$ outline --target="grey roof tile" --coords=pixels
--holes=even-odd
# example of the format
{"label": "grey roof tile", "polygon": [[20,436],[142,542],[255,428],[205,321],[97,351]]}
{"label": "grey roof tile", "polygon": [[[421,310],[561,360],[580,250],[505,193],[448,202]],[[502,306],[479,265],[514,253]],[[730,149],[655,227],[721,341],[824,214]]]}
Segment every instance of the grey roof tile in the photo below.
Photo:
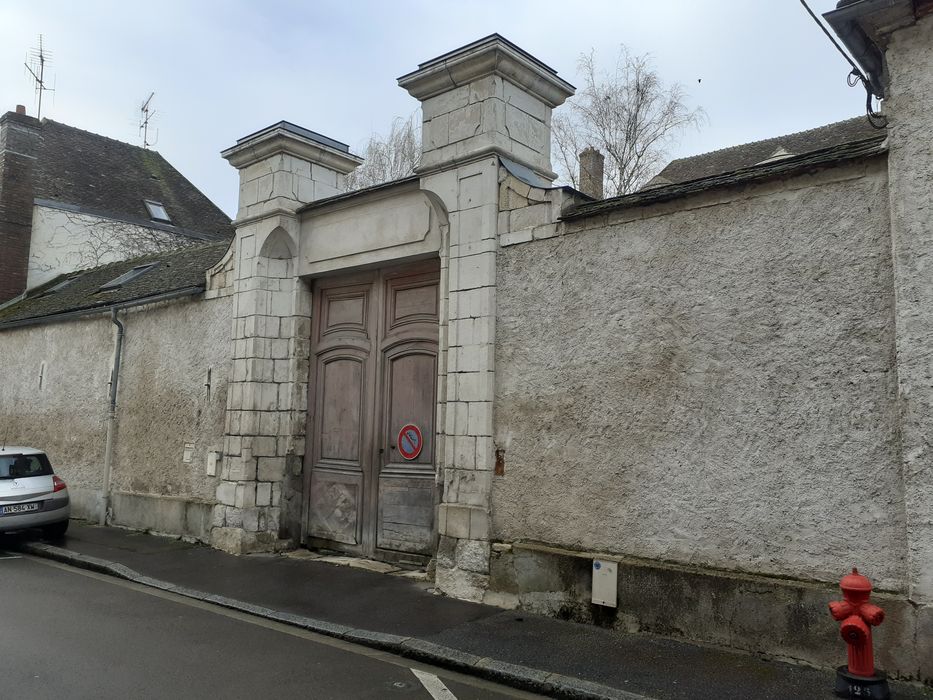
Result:
{"label": "grey roof tile", "polygon": [[146,199],[161,202],[170,216],[172,225],[181,233],[192,232],[208,240],[230,240],[233,235],[233,228],[227,216],[156,151],[145,149],[47,119],[42,119],[34,197],[75,206],[88,211],[122,219],[146,223],[151,219],[144,203]]}
{"label": "grey roof tile", "polygon": [[731,147],[695,156],[673,160],[656,176],[667,184],[691,181],[751,167],[772,157],[781,148],[793,155],[800,155],[878,136],[882,132],[876,129],[862,116],[795,133]]}
{"label": "grey roof tile", "polygon": [[[184,248],[172,251],[151,254],[61,276],[29,292],[26,298],[0,309],[0,330],[4,325],[31,319],[40,319],[67,313],[104,308],[114,305],[129,304],[174,291],[205,287],[205,273],[223,257],[231,243],[223,241]],[[101,286],[138,266],[158,262],[156,267],[118,288],[108,291],[100,291]],[[51,291],[67,280],[71,281],[56,291]]]}
{"label": "grey roof tile", "polygon": [[886,133],[875,131],[872,137],[852,142],[839,144],[799,155],[757,164],[731,171],[718,173],[692,180],[646,188],[630,194],[580,205],[565,211],[561,217],[564,221],[608,213],[613,210],[650,205],[689,196],[720,187],[740,185],[817,170],[855,159],[877,156],[886,151]]}

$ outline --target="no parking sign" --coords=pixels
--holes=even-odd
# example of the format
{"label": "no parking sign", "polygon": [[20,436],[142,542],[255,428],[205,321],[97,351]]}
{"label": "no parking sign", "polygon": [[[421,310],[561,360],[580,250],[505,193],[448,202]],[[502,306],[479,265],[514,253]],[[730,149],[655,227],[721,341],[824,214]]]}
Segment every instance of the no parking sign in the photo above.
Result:
{"label": "no parking sign", "polygon": [[421,430],[417,425],[411,424],[407,424],[400,429],[397,441],[399,452],[404,459],[409,460],[414,460],[420,455],[423,445],[423,438]]}

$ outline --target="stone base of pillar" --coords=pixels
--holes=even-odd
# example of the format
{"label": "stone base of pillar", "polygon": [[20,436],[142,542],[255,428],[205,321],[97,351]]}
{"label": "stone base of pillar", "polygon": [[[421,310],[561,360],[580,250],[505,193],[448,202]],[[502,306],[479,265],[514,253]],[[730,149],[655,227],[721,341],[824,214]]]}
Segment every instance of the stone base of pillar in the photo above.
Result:
{"label": "stone base of pillar", "polygon": [[489,556],[490,546],[488,541],[464,538],[459,538],[441,535],[436,559],[435,584],[439,591],[451,597],[476,602],[481,602],[488,587],[489,579]]}
{"label": "stone base of pillar", "polygon": [[435,572],[435,584],[438,590],[448,596],[459,599],[474,602],[482,602],[488,585],[489,576],[484,574],[464,570],[457,567],[448,568],[438,565]]}
{"label": "stone base of pillar", "polygon": [[241,528],[227,527],[216,527],[211,530],[211,546],[229,553],[239,555],[254,553],[263,553],[287,551],[295,548],[295,542],[278,538],[274,532],[250,532]]}

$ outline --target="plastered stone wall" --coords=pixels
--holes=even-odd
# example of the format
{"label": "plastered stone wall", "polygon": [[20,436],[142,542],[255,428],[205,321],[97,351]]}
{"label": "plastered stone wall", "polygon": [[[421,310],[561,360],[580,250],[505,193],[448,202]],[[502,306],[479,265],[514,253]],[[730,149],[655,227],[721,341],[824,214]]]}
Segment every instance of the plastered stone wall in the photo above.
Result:
{"label": "plastered stone wall", "polygon": [[492,538],[507,541],[538,541],[569,549],[620,554],[730,570],[833,581],[854,563],[881,588],[903,591],[906,583],[906,549],[894,363],[894,303],[885,161],[877,159],[743,191],[724,192],[564,225],[557,236],[501,248],[497,268],[495,438],[505,472],[492,483]]}
{"label": "plastered stone wall", "polygon": [[[114,448],[113,490],[140,494],[178,497],[212,503],[220,469],[218,464],[214,475],[208,474],[209,453],[222,451],[227,386],[232,367],[229,331],[232,320],[232,305],[228,298],[209,301],[192,301],[145,307],[121,317],[126,327],[118,399],[119,419]],[[186,446],[190,447],[186,463]]]}
{"label": "plastered stone wall", "polygon": [[0,443],[37,447],[47,452],[54,467],[68,483],[72,493],[75,517],[90,517],[98,506],[97,498],[101,485],[106,428],[105,423],[113,345],[112,326],[108,318],[89,318],[63,324],[32,326],[0,332],[0,355],[3,359],[3,389],[0,393]]}
{"label": "plastered stone wall", "polygon": [[891,221],[895,268],[895,290],[897,302],[897,354],[900,406],[902,421],[903,460],[910,595],[916,602],[933,603],[933,448],[930,444],[930,430],[933,423],[933,357],[930,352],[933,338],[933,279],[930,275],[928,259],[933,243],[933,216],[930,203],[933,192],[933,150],[930,137],[933,118],[933,17],[929,15],[915,24],[894,34],[885,54],[890,81],[885,109],[889,122],[890,147],[889,164]]}
{"label": "plastered stone wall", "polygon": [[[120,312],[126,329],[120,378],[111,485],[115,494],[139,495],[157,515],[161,506],[151,501],[170,499],[210,504],[218,477],[207,475],[207,453],[222,448],[224,408],[232,348],[228,341],[232,306],[228,297],[210,301],[176,301]],[[45,324],[0,331],[0,354],[4,359],[4,389],[0,394],[0,430],[7,444],[24,444],[46,450],[56,469],[70,486],[76,517],[96,518],[99,514],[109,389],[115,329],[107,314],[54,324]],[[167,516],[157,519],[163,532],[197,535],[183,530],[184,522]],[[115,506],[113,523],[135,524],[124,520]],[[191,462],[185,463],[185,443],[192,443]],[[211,395],[206,394],[207,368],[211,368]]]}

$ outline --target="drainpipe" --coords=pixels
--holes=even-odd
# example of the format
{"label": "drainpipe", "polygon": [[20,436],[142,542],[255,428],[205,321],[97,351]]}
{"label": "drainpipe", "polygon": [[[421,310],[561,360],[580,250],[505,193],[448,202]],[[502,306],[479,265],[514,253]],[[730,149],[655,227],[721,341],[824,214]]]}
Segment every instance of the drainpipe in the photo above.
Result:
{"label": "drainpipe", "polygon": [[109,395],[109,407],[107,421],[107,428],[104,459],[104,468],[102,492],[102,505],[99,523],[102,526],[106,525],[107,515],[110,504],[110,495],[113,442],[116,418],[118,380],[121,363],[122,348],[125,332],[124,324],[117,318],[117,308],[111,308],[111,322],[118,327],[115,345]]}

